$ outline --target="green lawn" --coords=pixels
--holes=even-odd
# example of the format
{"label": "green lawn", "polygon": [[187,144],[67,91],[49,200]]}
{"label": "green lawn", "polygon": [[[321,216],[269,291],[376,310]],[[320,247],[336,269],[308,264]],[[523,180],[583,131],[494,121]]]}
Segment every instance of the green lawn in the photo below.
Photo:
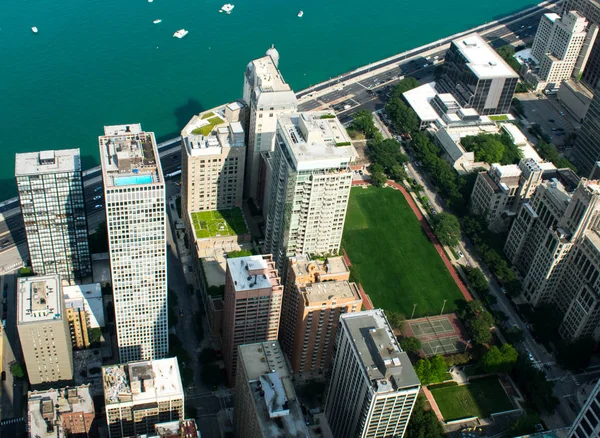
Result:
{"label": "green lawn", "polygon": [[510,119],[508,117],[508,116],[504,114],[505,115],[494,115],[488,116],[491,120],[496,121],[501,121]]}
{"label": "green lawn", "polygon": [[244,234],[248,232],[241,210],[237,207],[232,209],[215,211],[193,212],[191,215],[194,226],[195,233],[197,239],[212,237],[221,237]]}
{"label": "green lawn", "polygon": [[351,190],[343,237],[343,246],[351,260],[353,273],[373,302],[374,306],[387,310],[400,312],[409,318],[416,303],[415,316],[438,315],[442,308],[444,300],[447,300],[444,310],[448,314],[456,309],[455,300],[462,300],[463,296],[401,193],[391,188],[366,188],[356,187]]}
{"label": "green lawn", "polygon": [[471,417],[488,418],[490,414],[513,409],[513,407],[496,375],[471,381],[468,385],[437,388],[431,389],[431,392],[445,420],[449,421],[467,417]]}
{"label": "green lawn", "polygon": [[[207,120],[208,124],[201,127],[197,128],[192,131],[192,134],[208,136],[212,131],[214,127],[224,122],[220,117],[214,116]],[[202,119],[206,120],[210,113],[203,115]]]}

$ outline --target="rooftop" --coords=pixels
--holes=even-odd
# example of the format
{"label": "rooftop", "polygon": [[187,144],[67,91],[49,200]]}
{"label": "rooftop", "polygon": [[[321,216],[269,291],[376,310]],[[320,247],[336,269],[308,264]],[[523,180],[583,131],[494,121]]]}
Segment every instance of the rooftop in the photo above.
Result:
{"label": "rooftop", "polygon": [[271,257],[266,255],[254,255],[245,257],[227,258],[227,268],[234,283],[235,291],[241,291],[267,289],[279,285],[280,280]]}
{"label": "rooftop", "polygon": [[224,210],[193,212],[190,213],[191,221],[194,226],[194,230],[196,239],[200,239],[235,236],[249,233],[246,224],[241,208],[236,207],[235,208]]}
{"label": "rooftop", "polygon": [[435,87],[436,83],[435,82],[431,82],[404,92],[403,96],[418,116],[421,121],[432,121],[441,120],[441,117],[433,107],[430,102],[437,94]]}
{"label": "rooftop", "polygon": [[325,301],[333,301],[339,299],[346,300],[348,299],[361,300],[357,285],[346,280],[341,281],[328,281],[316,283],[309,283],[300,287],[300,291],[305,300],[305,305],[320,305]]}
{"label": "rooftop", "polygon": [[103,367],[102,373],[105,401],[107,406],[122,403],[131,403],[135,404],[155,402],[166,399],[183,397],[183,389],[176,357],[142,362],[132,362],[128,364],[111,365]]}
{"label": "rooftop", "polygon": [[518,78],[518,74],[510,67],[494,49],[490,47],[482,37],[477,32],[466,36],[462,36],[452,41],[452,44],[456,46],[463,56],[466,58],[468,67],[475,73],[479,79],[508,78]]}
{"label": "rooftop", "polygon": [[67,149],[65,150],[54,150],[37,152],[17,153],[15,157],[15,177],[40,174],[64,172],[76,172],[81,171],[80,149]]}
{"label": "rooftop", "polygon": [[159,423],[154,426],[158,437],[163,438],[198,438],[198,431],[196,423],[194,419],[186,419],[184,420]]}
{"label": "rooftop", "polygon": [[263,92],[291,91],[290,87],[284,80],[273,60],[270,56],[265,56],[251,61],[250,65],[252,65],[256,81],[256,86]]}
{"label": "rooftop", "polygon": [[162,171],[155,140],[154,133],[142,131],[140,123],[139,124],[104,126],[105,135],[99,137],[100,154],[102,166],[103,178],[105,187],[125,186],[156,183],[162,182]]}
{"label": "rooftop", "polygon": [[100,283],[89,284],[63,287],[63,292],[66,309],[70,307],[84,309],[89,319],[88,322],[90,328],[105,327],[104,308]]}
{"label": "rooftop", "polygon": [[299,113],[281,114],[278,118],[278,132],[284,139],[294,163],[296,170],[311,170],[341,167],[346,167],[359,156],[351,144],[351,140],[345,129],[337,117],[328,112],[312,111]]}
{"label": "rooftop", "polygon": [[46,276],[24,277],[18,278],[17,293],[17,321],[18,325],[30,323],[36,323],[46,321],[60,320],[63,319],[63,305],[60,275],[48,275]]}
{"label": "rooftop", "polygon": [[345,261],[343,256],[329,257],[324,261],[318,259],[312,260],[306,255],[299,255],[290,258],[291,268],[294,271],[296,278],[303,277],[308,277],[311,279],[307,282],[318,282],[333,279],[348,279],[350,271],[348,266]]}
{"label": "rooftop", "polygon": [[378,309],[346,314],[341,315],[341,323],[346,326],[354,342],[354,346],[359,354],[364,369],[376,392],[381,393],[395,391],[402,388],[420,385],[419,380],[406,353],[402,351],[391,328],[388,323],[382,310]]}
{"label": "rooftop", "polygon": [[491,167],[490,172],[494,173],[501,178],[521,177],[522,172],[519,166],[515,164],[505,165],[501,165],[494,163]]}

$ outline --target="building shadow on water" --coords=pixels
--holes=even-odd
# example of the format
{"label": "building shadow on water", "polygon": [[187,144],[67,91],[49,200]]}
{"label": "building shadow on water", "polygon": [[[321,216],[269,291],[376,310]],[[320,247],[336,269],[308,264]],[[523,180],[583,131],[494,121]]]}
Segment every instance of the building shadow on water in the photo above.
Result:
{"label": "building shadow on water", "polygon": [[181,131],[193,116],[198,114],[206,109],[196,98],[189,98],[185,103],[175,108],[173,112],[176,118],[177,130],[174,132],[168,133],[157,137],[157,144],[179,136]]}

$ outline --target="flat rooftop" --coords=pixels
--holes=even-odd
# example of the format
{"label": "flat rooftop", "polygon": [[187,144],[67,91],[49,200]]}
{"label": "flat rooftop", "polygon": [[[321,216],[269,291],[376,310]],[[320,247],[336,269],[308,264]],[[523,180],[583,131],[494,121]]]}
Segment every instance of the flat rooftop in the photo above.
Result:
{"label": "flat rooftop", "polygon": [[356,350],[359,354],[364,369],[373,385],[375,391],[379,393],[384,392],[395,391],[402,388],[420,385],[419,380],[406,353],[402,351],[391,328],[388,324],[382,309],[373,310],[341,315],[341,323],[345,325],[353,339]]}
{"label": "flat rooftop", "polygon": [[47,276],[23,277],[18,279],[17,292],[17,325],[47,321],[59,320],[63,319],[63,304],[60,275],[45,275]]}
{"label": "flat rooftop", "polygon": [[102,377],[106,406],[122,403],[131,403],[136,404],[157,402],[162,399],[183,398],[183,389],[177,359],[173,358],[139,362],[132,362],[128,364],[109,365],[102,368]]}
{"label": "flat rooftop", "polygon": [[256,77],[256,85],[264,92],[291,91],[291,87],[286,83],[270,55],[267,55],[250,62],[254,70],[254,74]]}
{"label": "flat rooftop", "polygon": [[155,139],[153,132],[143,132],[139,123],[129,125],[104,126],[105,135],[99,137],[99,144],[103,178],[105,188],[158,183],[163,181],[162,170]]}
{"label": "flat rooftop", "polygon": [[432,121],[441,120],[441,116],[433,107],[430,102],[434,99],[437,94],[435,87],[436,83],[435,82],[431,82],[404,92],[403,96],[417,115],[421,121]]}
{"label": "flat rooftop", "polygon": [[68,307],[84,308],[89,319],[88,322],[91,328],[105,327],[104,308],[100,283],[92,283],[90,284],[63,287],[63,291],[65,307],[70,308]]}
{"label": "flat rooftop", "polygon": [[356,284],[345,280],[341,281],[328,281],[316,283],[309,283],[301,287],[300,290],[304,297],[306,305],[321,305],[322,302],[337,299],[349,300],[348,299],[360,300],[361,298]]}
{"label": "flat rooftop", "polygon": [[220,210],[193,212],[190,213],[191,222],[193,225],[196,239],[216,238],[247,234],[248,230],[242,210],[237,207],[225,210]]}
{"label": "flat rooftop", "polygon": [[263,289],[267,289],[279,285],[279,278],[273,262],[269,259],[262,255],[253,255],[253,256],[230,258],[227,259],[227,268],[232,278],[236,291],[242,291]]}
{"label": "flat rooftop", "polygon": [[37,152],[17,153],[15,157],[15,177],[23,176],[36,175],[50,173],[77,172],[81,171],[80,149],[66,149],[64,150],[53,150]]}
{"label": "flat rooftop", "polygon": [[505,165],[501,165],[494,163],[491,167],[491,171],[495,173],[502,178],[506,178],[517,177],[521,176],[522,172],[519,166],[515,164]]}
{"label": "flat rooftop", "polygon": [[295,166],[296,170],[311,170],[341,167],[346,167],[359,156],[351,144],[351,140],[345,129],[336,116],[329,112],[323,111],[307,112],[283,114],[278,117],[278,132],[283,136]]}
{"label": "flat rooftop", "polygon": [[518,75],[486,41],[478,33],[474,33],[460,37],[452,41],[452,42],[466,59],[468,67],[472,70],[479,79],[489,79],[505,77],[506,78],[518,78]]}

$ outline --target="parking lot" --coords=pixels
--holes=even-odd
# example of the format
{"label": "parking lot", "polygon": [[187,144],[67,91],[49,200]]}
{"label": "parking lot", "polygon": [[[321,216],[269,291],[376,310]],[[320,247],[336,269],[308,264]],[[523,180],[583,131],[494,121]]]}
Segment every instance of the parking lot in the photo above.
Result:
{"label": "parking lot", "polygon": [[[565,110],[561,108],[559,103],[555,101],[550,101],[546,96],[540,97],[532,93],[520,94],[516,97],[522,102],[524,108],[526,117],[530,122],[539,124],[544,132],[551,136],[553,144],[559,147],[563,145],[567,137],[573,130],[571,116],[567,114]],[[550,99],[555,99],[555,97],[550,97]]]}

